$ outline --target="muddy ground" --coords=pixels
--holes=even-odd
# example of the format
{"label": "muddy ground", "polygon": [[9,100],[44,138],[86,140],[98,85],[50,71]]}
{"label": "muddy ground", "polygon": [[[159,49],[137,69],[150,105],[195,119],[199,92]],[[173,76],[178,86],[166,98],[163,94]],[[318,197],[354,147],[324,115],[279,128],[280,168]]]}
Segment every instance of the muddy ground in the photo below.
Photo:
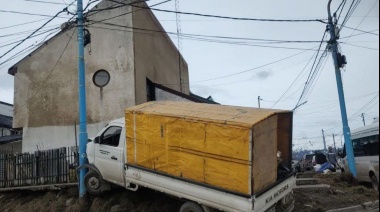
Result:
{"label": "muddy ground", "polygon": [[[98,197],[89,197],[89,204],[82,206],[78,200],[78,192],[76,187],[54,191],[24,191],[0,193],[0,211],[63,211],[97,211],[101,212],[108,211],[149,212],[173,212],[178,211],[182,203],[181,200],[172,198],[161,193],[152,191],[147,189],[142,189],[136,192],[127,191],[121,188],[107,192]],[[323,176],[325,175],[316,175],[313,173],[305,173],[300,177],[316,177],[320,183],[329,184],[331,188],[298,189],[294,191],[296,201],[295,212],[322,211],[345,207],[352,206],[379,199],[378,194],[367,184],[359,184],[347,176],[333,175]]]}
{"label": "muddy ground", "polygon": [[358,205],[368,202],[379,200],[379,194],[372,188],[372,184],[368,183],[359,183],[353,179],[351,175],[337,173],[328,175],[318,175],[312,172],[304,173],[299,175],[300,178],[316,178],[319,184],[326,184],[332,186],[329,188],[319,188],[297,189],[294,192],[296,200],[296,203],[294,212],[316,212],[342,208]]}

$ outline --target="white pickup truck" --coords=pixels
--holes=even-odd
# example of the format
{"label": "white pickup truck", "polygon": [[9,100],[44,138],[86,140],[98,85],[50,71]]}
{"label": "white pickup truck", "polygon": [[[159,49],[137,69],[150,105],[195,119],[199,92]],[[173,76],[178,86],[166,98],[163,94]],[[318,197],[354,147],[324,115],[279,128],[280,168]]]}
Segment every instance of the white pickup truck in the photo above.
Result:
{"label": "white pickup truck", "polygon": [[121,186],[129,190],[135,191],[142,187],[144,187],[170,195],[185,200],[179,212],[206,212],[215,210],[228,211],[250,212],[269,211],[276,211],[276,205],[284,211],[292,211],[294,207],[294,200],[292,190],[296,183],[295,174],[290,172],[264,189],[257,193],[252,192],[251,195],[245,195],[238,192],[230,191],[205,184],[164,173],[159,171],[128,163],[128,155],[126,124],[125,117],[111,122],[103,129],[99,132],[95,139],[88,142],[87,147],[87,155],[89,163],[81,167],[89,170],[85,177],[85,183],[88,193],[95,195],[111,188],[110,184]]}

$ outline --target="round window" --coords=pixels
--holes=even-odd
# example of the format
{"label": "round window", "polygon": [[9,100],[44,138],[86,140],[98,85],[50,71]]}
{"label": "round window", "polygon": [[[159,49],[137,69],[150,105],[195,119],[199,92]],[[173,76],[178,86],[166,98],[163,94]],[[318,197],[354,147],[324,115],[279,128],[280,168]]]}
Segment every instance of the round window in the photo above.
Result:
{"label": "round window", "polygon": [[100,70],[96,72],[93,76],[93,83],[98,87],[102,87],[106,86],[109,82],[110,80],[110,76],[109,72],[108,72],[105,70]]}

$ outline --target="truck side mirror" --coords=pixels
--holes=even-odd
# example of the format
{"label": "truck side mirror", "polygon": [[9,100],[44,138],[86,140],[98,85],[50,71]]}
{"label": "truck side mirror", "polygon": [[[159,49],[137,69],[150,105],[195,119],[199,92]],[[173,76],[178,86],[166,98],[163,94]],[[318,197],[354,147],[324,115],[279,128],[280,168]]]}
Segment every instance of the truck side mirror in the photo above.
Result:
{"label": "truck side mirror", "polygon": [[97,136],[94,140],[95,145],[96,144],[99,144],[100,142],[99,136],[98,138]]}

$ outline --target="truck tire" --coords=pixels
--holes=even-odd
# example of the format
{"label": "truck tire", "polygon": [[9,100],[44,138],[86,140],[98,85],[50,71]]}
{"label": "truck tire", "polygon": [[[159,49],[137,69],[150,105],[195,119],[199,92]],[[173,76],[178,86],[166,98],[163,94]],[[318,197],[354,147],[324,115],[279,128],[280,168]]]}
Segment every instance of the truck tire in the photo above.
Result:
{"label": "truck tire", "polygon": [[203,208],[198,204],[193,202],[188,202],[184,203],[181,207],[179,212],[204,212]]}
{"label": "truck tire", "polygon": [[379,190],[379,185],[377,177],[374,175],[372,175],[371,178],[372,183],[374,190],[378,192]]}
{"label": "truck tire", "polygon": [[85,175],[84,179],[84,183],[86,187],[88,193],[89,193],[92,195],[99,195],[102,191],[101,189],[103,180],[100,175],[96,172],[92,170]]}

